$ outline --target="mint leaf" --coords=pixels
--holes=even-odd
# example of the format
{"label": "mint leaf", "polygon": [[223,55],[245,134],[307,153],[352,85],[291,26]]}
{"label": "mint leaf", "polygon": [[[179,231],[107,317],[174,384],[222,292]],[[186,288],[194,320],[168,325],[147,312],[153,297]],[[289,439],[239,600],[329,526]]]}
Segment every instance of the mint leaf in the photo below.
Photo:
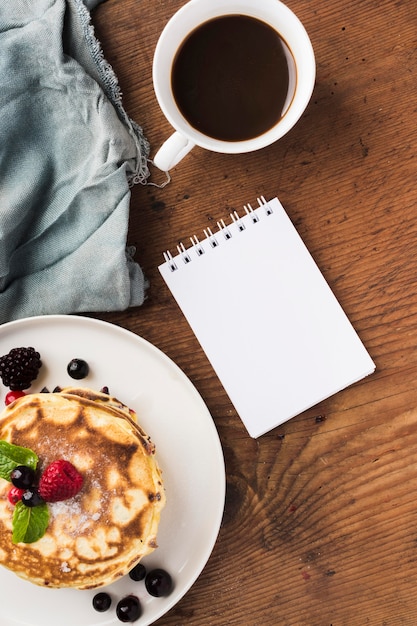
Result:
{"label": "mint leaf", "polygon": [[32,450],[12,444],[4,440],[0,440],[0,477],[6,480],[10,481],[10,472],[16,467],[20,465],[24,465],[35,470],[38,462],[38,457]]}
{"label": "mint leaf", "polygon": [[27,543],[34,543],[44,535],[49,523],[49,512],[46,503],[41,504],[34,507],[28,507],[20,501],[15,505],[12,521],[13,527],[12,541],[15,544],[22,542]]}

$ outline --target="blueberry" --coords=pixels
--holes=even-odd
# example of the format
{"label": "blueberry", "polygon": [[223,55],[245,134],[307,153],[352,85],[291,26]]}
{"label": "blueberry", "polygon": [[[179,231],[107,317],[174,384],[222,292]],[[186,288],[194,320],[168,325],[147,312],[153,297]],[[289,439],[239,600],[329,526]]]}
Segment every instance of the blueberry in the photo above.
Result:
{"label": "blueberry", "polygon": [[35,480],[35,471],[31,468],[26,466],[20,465],[22,466],[16,466],[12,471],[10,475],[10,479],[13,485],[21,489],[26,489],[32,486]]}
{"label": "blueberry", "polygon": [[145,585],[147,590],[149,594],[156,597],[167,596],[171,591],[173,586],[172,579],[169,573],[162,569],[158,568],[149,572],[146,576],[145,581]]}
{"label": "blueberry", "polygon": [[141,615],[141,606],[138,598],[133,595],[129,595],[119,601],[116,608],[116,614],[118,619],[123,622],[133,622],[137,620]]}
{"label": "blueberry", "polygon": [[129,576],[132,580],[137,581],[143,580],[145,578],[146,572],[145,566],[141,563],[139,563],[129,572]]}
{"label": "blueberry", "polygon": [[26,490],[23,494],[21,498],[21,501],[28,507],[34,507],[43,503],[44,501],[43,500],[36,489],[32,488]]}
{"label": "blueberry", "polygon": [[96,594],[93,598],[92,603],[95,610],[99,612],[105,612],[110,608],[112,600],[109,594],[105,592],[101,592]]}
{"label": "blueberry", "polygon": [[89,365],[85,360],[77,358],[73,358],[69,363],[67,367],[67,371],[70,377],[74,379],[79,380],[87,377],[89,370]]}

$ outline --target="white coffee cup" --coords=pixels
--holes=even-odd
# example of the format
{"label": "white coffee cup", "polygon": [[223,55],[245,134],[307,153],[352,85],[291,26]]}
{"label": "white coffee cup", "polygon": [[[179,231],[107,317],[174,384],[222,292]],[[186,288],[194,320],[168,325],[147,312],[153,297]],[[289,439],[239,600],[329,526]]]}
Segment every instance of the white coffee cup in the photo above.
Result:
{"label": "white coffee cup", "polygon": [[[236,154],[254,151],[265,147],[283,137],[296,123],[303,113],[310,99],[314,86],[316,71],[314,52],[308,34],[299,19],[288,7],[278,0],[190,0],[168,21],[160,36],[155,51],[153,63],[153,81],[155,93],[161,109],[174,131],[157,152],[153,159],[154,165],[163,171],[168,171],[180,162],[196,145],[215,152]],[[240,141],[225,141],[205,135],[188,122],[179,109],[174,98],[171,83],[171,74],[173,63],[179,49],[189,34],[202,24],[217,17],[236,14],[244,15],[256,18],[272,27],[286,43],[290,51],[293,62],[289,63],[290,77],[289,95],[290,101],[286,112],[276,124],[258,136]]]}

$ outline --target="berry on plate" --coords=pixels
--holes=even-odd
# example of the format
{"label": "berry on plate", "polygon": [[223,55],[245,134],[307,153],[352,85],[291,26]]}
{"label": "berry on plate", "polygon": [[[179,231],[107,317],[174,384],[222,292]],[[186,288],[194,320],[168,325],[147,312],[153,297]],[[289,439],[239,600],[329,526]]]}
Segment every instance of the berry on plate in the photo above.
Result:
{"label": "berry on plate", "polygon": [[26,489],[22,495],[21,500],[24,505],[29,508],[36,507],[43,504],[43,500],[40,495],[36,488],[32,487],[27,489]]}
{"label": "berry on plate", "polygon": [[20,465],[15,467],[12,471],[10,475],[10,479],[14,486],[21,489],[26,489],[30,487],[34,484],[35,480],[35,470],[32,468],[24,465]]}
{"label": "berry on plate", "polygon": [[140,601],[135,595],[129,595],[119,601],[116,608],[116,614],[118,619],[123,622],[133,622],[137,620],[141,615],[142,611]]}
{"label": "berry on plate", "polygon": [[22,390],[29,388],[33,380],[37,378],[42,362],[39,353],[32,347],[18,347],[9,351],[9,353],[0,357],[0,377],[4,385],[13,391]]}
{"label": "berry on plate", "polygon": [[169,573],[163,569],[157,568],[147,573],[145,580],[145,585],[147,590],[149,594],[155,597],[167,596],[171,591],[173,586],[173,582],[171,577]]}
{"label": "berry on plate", "polygon": [[112,602],[111,596],[106,592],[98,592],[93,598],[92,603],[95,610],[99,612],[103,612],[107,611],[110,607]]}
{"label": "berry on plate", "polygon": [[68,363],[67,370],[68,373],[71,378],[79,380],[87,377],[89,371],[89,367],[88,363],[84,360],[79,358],[74,358]]}
{"label": "berry on plate", "polygon": [[21,500],[22,496],[25,492],[25,490],[14,486],[9,490],[8,495],[8,499],[11,504],[14,505],[20,500]]}
{"label": "berry on plate", "polygon": [[143,580],[145,578],[146,574],[146,570],[145,566],[141,563],[138,563],[134,568],[129,571],[129,576],[132,580],[137,581]]}
{"label": "berry on plate", "polygon": [[5,405],[7,406],[14,402],[16,400],[26,395],[24,391],[18,390],[13,390],[15,391],[10,391],[6,394],[5,399]]}
{"label": "berry on plate", "polygon": [[45,502],[56,502],[68,499],[76,495],[81,490],[83,483],[83,477],[72,464],[68,461],[60,459],[47,466],[40,479],[38,489],[39,494]]}

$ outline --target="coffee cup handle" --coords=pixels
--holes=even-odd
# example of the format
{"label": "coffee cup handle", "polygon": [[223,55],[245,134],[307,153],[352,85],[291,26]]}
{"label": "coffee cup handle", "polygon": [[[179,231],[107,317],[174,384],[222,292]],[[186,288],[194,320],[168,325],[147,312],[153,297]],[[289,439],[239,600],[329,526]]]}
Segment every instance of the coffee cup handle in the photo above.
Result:
{"label": "coffee cup handle", "polygon": [[176,165],[191,151],[195,144],[186,138],[177,131],[175,131],[164,143],[158,151],[153,159],[153,164],[159,169],[165,172],[168,171]]}

